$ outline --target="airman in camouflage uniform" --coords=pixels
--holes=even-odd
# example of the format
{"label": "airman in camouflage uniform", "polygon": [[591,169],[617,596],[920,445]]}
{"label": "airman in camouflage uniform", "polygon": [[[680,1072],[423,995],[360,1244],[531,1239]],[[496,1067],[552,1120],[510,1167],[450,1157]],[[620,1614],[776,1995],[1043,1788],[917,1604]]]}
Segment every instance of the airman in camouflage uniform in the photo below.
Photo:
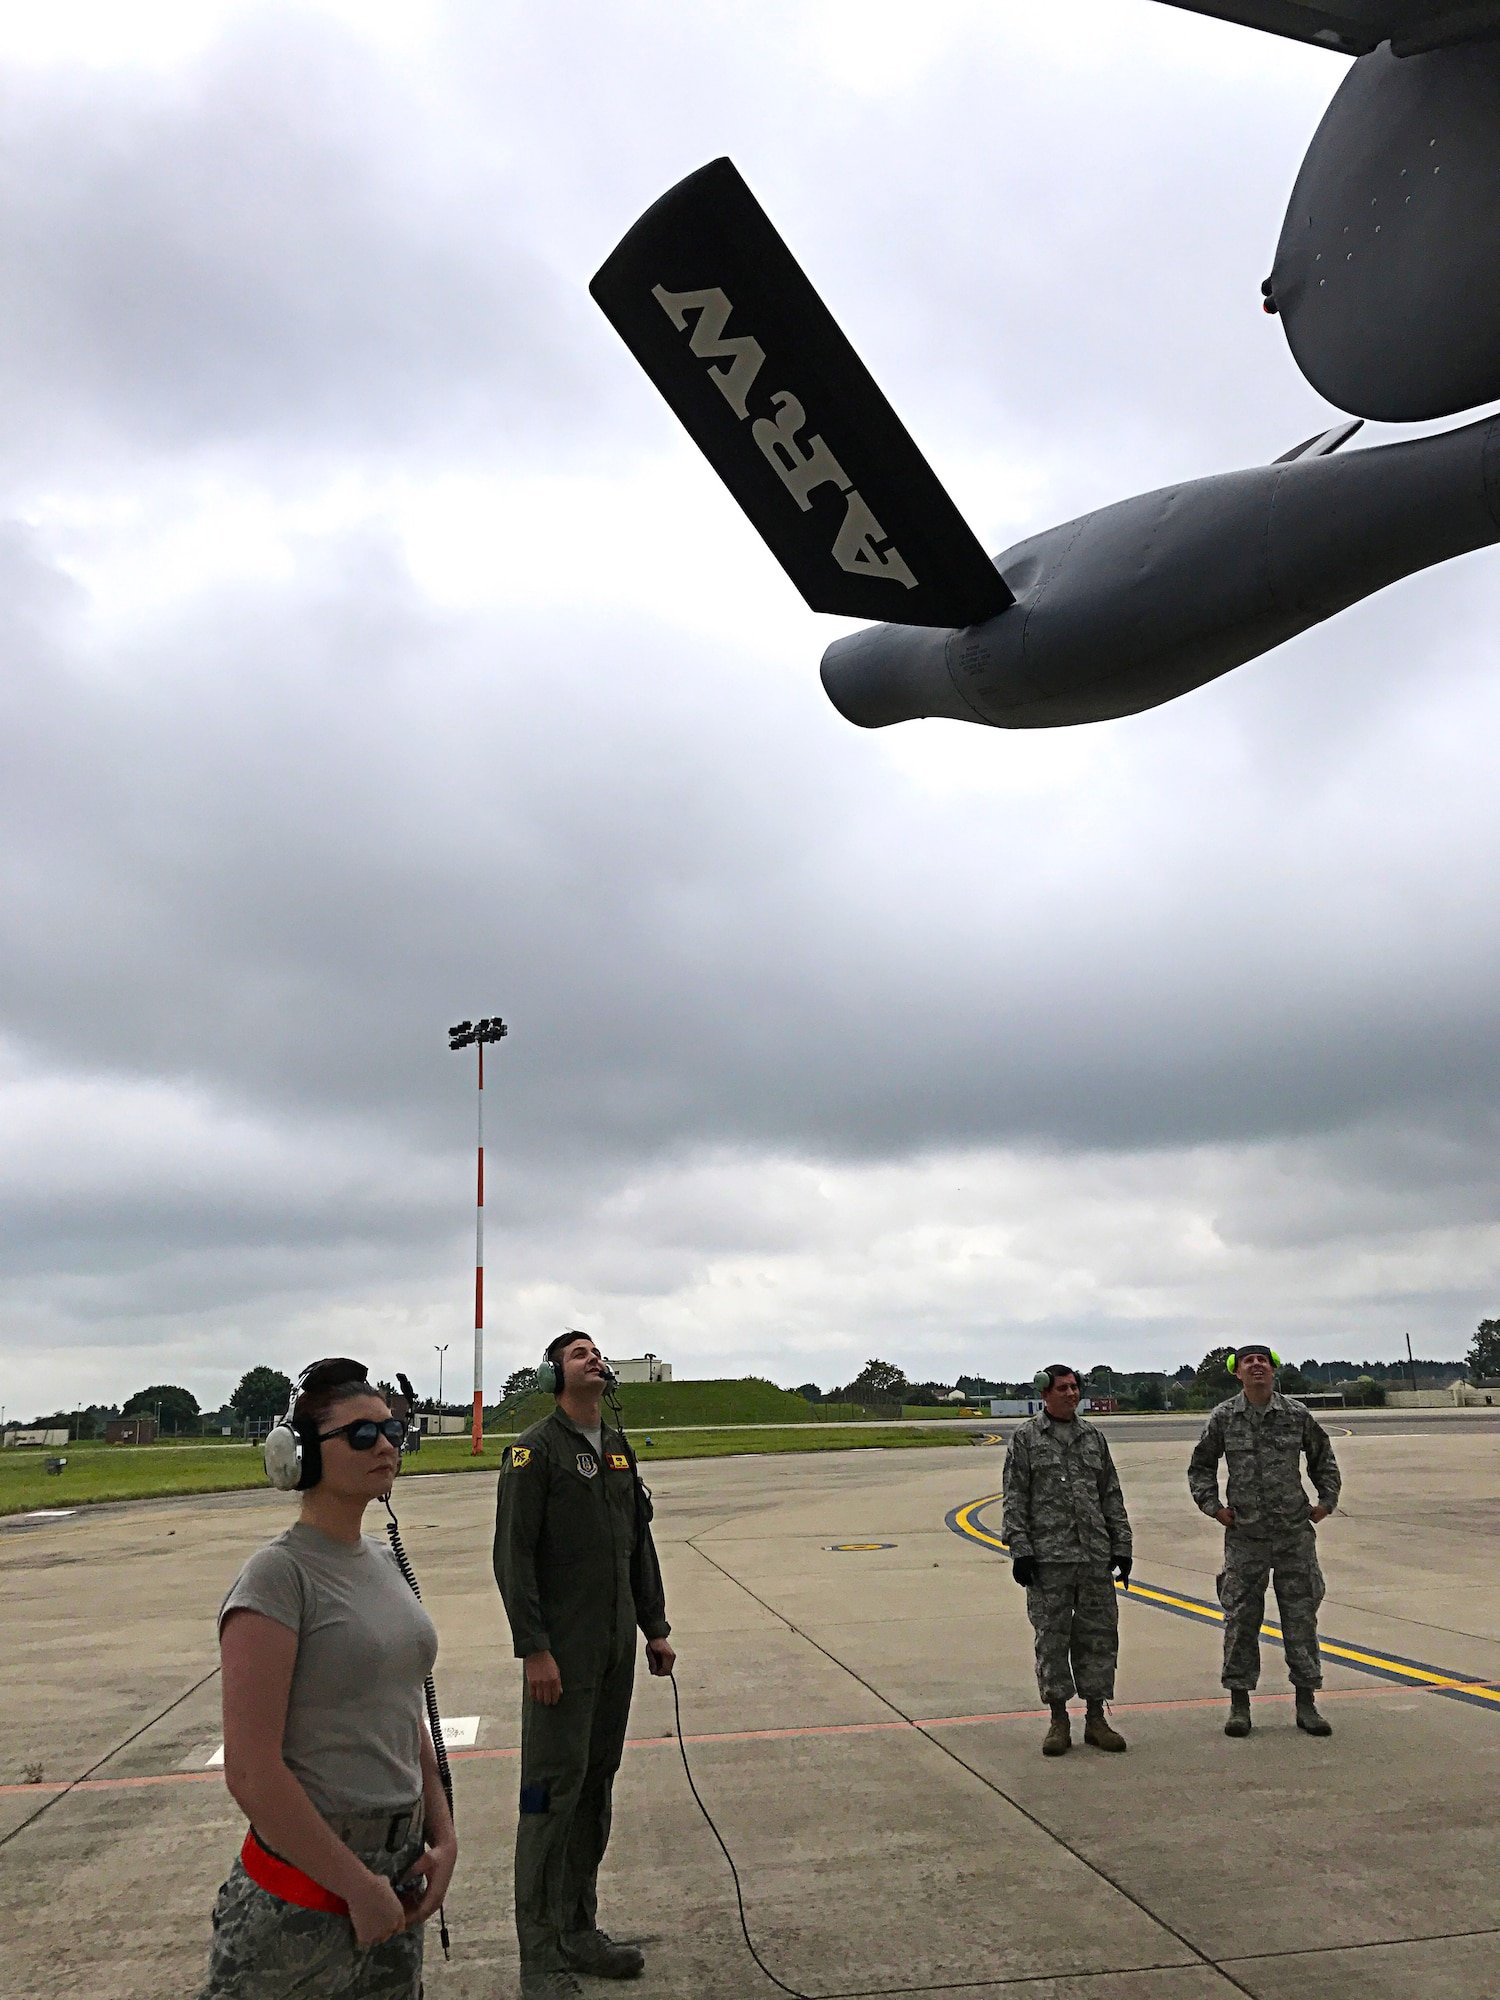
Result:
{"label": "airman in camouflage uniform", "polygon": [[[423,1926],[400,1933],[364,1951],[358,1948],[349,1916],[290,1905],[253,1881],[237,1856],[215,1902],[208,1978],[198,2000],[286,2000],[286,1996],[306,1994],[309,2000],[418,2000],[422,1990]],[[330,1821],[339,1836],[371,1871],[395,1882],[406,1878],[424,1851],[420,1812],[402,1815],[395,1846],[389,1845],[392,1827],[389,1814],[366,1820]]]}
{"label": "airman in camouflage uniform", "polygon": [[1072,1744],[1067,1702],[1079,1693],[1086,1701],[1085,1742],[1104,1749],[1124,1751],[1126,1742],[1105,1718],[1104,1705],[1113,1700],[1118,1647],[1118,1603],[1111,1570],[1128,1580],[1132,1557],[1131,1531],[1119,1479],[1103,1433],[1076,1415],[1080,1392],[1076,1371],[1055,1364],[1045,1372],[1044,1411],[1011,1435],[1003,1473],[1003,1535],[1011,1555],[1014,1578],[1027,1589],[1027,1611],[1033,1627],[1039,1692],[1053,1713],[1042,1754],[1063,1755]]}
{"label": "airman in camouflage uniform", "polygon": [[[1258,1685],[1261,1633],[1267,1585],[1273,1577],[1290,1680],[1295,1686],[1297,1727],[1314,1736],[1331,1736],[1331,1728],[1316,1708],[1315,1691],[1323,1684],[1316,1616],[1325,1592],[1317,1555],[1315,1525],[1335,1510],[1342,1480],[1329,1437],[1307,1407],[1274,1389],[1274,1356],[1269,1348],[1254,1342],[1230,1357],[1243,1390],[1211,1412],[1189,1461],[1188,1482],[1195,1505],[1225,1527],[1224,1567],[1217,1584],[1225,1616],[1222,1683],[1231,1693],[1231,1713],[1224,1733],[1239,1738],[1251,1733],[1249,1693]],[[1310,1503],[1300,1475],[1303,1457],[1319,1498],[1316,1507]],[[1227,1502],[1220,1502],[1218,1467],[1221,1457],[1227,1461]]]}

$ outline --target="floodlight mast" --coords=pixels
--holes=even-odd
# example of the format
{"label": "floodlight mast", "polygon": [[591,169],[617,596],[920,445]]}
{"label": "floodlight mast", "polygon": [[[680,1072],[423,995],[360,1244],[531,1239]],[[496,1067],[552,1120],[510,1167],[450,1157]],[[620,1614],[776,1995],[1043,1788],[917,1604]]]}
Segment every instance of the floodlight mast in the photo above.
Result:
{"label": "floodlight mast", "polygon": [[474,1045],[478,1050],[478,1120],[475,1311],[472,1439],[472,1455],[479,1455],[482,1450],[483,1354],[484,1196],[484,1144],[483,1129],[484,1045],[497,1043],[509,1033],[506,1024],[497,1016],[474,1022],[466,1020],[449,1029],[450,1052]]}

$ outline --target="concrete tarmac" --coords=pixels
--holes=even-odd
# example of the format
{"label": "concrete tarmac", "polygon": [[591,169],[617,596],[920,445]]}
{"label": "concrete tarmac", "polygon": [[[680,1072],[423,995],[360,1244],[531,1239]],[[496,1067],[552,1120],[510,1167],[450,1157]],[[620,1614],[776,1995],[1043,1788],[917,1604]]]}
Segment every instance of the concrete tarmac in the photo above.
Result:
{"label": "concrete tarmac", "polygon": [[[1296,1732],[1280,1649],[1268,1642],[1251,1739],[1224,1739],[1218,1631],[1211,1608],[1221,1537],[1187,1500],[1186,1442],[1147,1423],[1110,1428],[1136,1531],[1138,1595],[1123,1603],[1117,1722],[1131,1745],[1125,1757],[1086,1750],[1045,1762],[1025,1606],[1000,1553],[948,1525],[950,1513],[999,1489],[1001,1452],[993,1447],[666,1462],[651,1467],[688,1747],[698,1785],[739,1865],[752,1936],[777,1977],[812,1996],[920,1992],[1089,2000],[1197,2000],[1238,1993],[1264,2000],[1471,2000],[1500,1993],[1500,1575],[1492,1540],[1500,1498],[1500,1437],[1485,1413],[1419,1423],[1419,1412],[1356,1423],[1328,1413],[1345,1473],[1345,1504],[1319,1534],[1329,1592],[1321,1625],[1363,1667],[1330,1662],[1324,1704],[1336,1734],[1322,1743]],[[19,1999],[86,1992],[96,2000],[191,1996],[200,1982],[212,1898],[243,1835],[243,1821],[208,1762],[220,1738],[213,1613],[241,1560],[290,1518],[294,1502],[267,1492],[98,1508],[0,1531],[4,1646],[0,1713],[0,1988]],[[446,1714],[479,1718],[475,1746],[454,1756],[462,1857],[450,1904],[452,1964],[429,1936],[428,2000],[489,2000],[515,1990],[510,1888],[520,1678],[488,1567],[494,1481],[465,1476],[408,1479],[396,1491],[405,1537],[443,1641],[437,1681]],[[671,1688],[641,1675],[601,1894],[601,1921],[648,1952],[644,1997],[774,1994],[744,1951],[728,1871],[687,1790],[672,1733]],[[999,1523],[994,1507],[968,1516],[981,1534]]]}

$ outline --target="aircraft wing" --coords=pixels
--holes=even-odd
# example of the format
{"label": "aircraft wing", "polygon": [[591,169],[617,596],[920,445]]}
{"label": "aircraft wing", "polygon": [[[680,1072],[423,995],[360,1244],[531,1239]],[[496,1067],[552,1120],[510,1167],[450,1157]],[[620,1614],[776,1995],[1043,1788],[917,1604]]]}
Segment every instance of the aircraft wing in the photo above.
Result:
{"label": "aircraft wing", "polygon": [[1186,10],[1295,39],[1345,55],[1362,56],[1388,40],[1397,56],[1409,55],[1500,32],[1500,0],[1325,0],[1319,5],[1307,0],[1164,0]]}

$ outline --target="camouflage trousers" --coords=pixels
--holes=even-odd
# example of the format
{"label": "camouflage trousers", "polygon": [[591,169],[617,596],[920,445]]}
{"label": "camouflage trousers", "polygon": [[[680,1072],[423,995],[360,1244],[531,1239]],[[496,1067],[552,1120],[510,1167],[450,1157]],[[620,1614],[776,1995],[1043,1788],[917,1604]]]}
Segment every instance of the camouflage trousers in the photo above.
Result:
{"label": "camouflage trousers", "polygon": [[[404,1932],[366,1951],[358,1949],[349,1916],[311,1910],[282,1900],[253,1882],[237,1856],[215,1902],[208,1972],[198,2000],[422,2000],[423,1927]],[[350,1837],[348,1844],[369,1869],[394,1881],[409,1873],[423,1851],[420,1811],[414,1817],[415,1833],[407,1832],[394,1850]]]}
{"label": "camouflage trousers", "polygon": [[1026,1588],[1027,1610],[1034,1632],[1038,1688],[1044,1703],[1081,1695],[1085,1700],[1113,1701],[1118,1648],[1118,1600],[1108,1565],[1040,1563],[1037,1582]]}
{"label": "camouflage trousers", "polygon": [[1310,1525],[1275,1535],[1230,1529],[1225,1532],[1225,1567],[1216,1582],[1225,1617],[1222,1683],[1227,1690],[1254,1690],[1260,1671],[1260,1629],[1264,1619],[1267,1585],[1273,1579],[1289,1679],[1297,1687],[1319,1688],[1323,1681],[1317,1633],[1317,1614],[1326,1590],[1317,1558],[1315,1530]]}

